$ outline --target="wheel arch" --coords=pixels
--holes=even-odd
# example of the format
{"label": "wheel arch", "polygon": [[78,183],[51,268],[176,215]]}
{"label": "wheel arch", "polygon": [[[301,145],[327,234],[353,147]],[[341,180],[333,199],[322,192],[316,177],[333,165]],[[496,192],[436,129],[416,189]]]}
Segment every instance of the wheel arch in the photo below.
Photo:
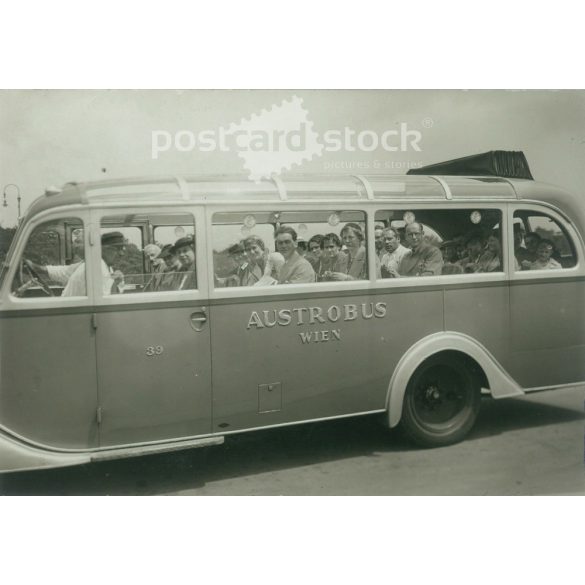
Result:
{"label": "wheel arch", "polygon": [[489,389],[493,398],[501,398],[524,395],[524,391],[507,373],[499,363],[485,347],[470,336],[457,332],[448,331],[432,334],[418,341],[405,352],[395,368],[388,386],[386,405],[388,416],[388,423],[391,428],[397,426],[401,419],[405,392],[410,379],[420,365],[431,357],[444,352],[454,353],[467,362],[477,376],[481,387]]}

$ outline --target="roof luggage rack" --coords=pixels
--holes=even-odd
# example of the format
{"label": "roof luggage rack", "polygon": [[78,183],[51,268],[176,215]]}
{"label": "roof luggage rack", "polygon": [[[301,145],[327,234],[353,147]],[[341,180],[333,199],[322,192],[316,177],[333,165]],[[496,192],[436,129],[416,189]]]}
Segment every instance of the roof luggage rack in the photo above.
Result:
{"label": "roof luggage rack", "polygon": [[480,154],[464,157],[430,165],[415,169],[408,170],[407,175],[440,175],[471,176],[494,176],[507,178],[524,179],[534,180],[529,168],[527,160],[523,152],[519,151],[510,151],[496,150]]}

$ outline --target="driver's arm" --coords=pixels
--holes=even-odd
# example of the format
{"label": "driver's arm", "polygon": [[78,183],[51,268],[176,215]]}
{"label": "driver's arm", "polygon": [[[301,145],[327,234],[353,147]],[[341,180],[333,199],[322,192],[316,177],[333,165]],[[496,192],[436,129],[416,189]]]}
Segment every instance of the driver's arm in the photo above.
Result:
{"label": "driver's arm", "polygon": [[24,260],[24,262],[36,272],[39,276],[48,278],[52,281],[62,285],[66,285],[73,272],[74,272],[79,265],[79,263],[61,266],[59,265],[48,265],[44,266],[33,262],[29,260]]}
{"label": "driver's arm", "polygon": [[38,273],[41,273],[41,275],[48,276],[48,271],[46,266],[43,266],[39,264],[37,264],[27,259],[24,259],[24,263],[30,268],[34,271]]}

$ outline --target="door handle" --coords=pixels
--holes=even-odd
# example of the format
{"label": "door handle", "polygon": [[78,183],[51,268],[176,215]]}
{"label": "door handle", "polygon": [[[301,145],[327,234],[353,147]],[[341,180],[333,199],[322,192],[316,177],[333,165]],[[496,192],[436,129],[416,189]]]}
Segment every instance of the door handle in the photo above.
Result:
{"label": "door handle", "polygon": [[204,308],[199,311],[192,313],[190,317],[190,321],[192,328],[196,331],[202,331],[207,321],[207,316]]}

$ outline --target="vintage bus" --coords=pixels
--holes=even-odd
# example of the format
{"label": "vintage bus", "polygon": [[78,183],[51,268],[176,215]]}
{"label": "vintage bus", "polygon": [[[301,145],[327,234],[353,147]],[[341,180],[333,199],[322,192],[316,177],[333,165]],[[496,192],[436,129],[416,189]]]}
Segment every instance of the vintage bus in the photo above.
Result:
{"label": "vintage bus", "polygon": [[400,425],[419,446],[443,446],[462,440],[473,426],[482,400],[521,396],[529,392],[576,384],[585,380],[585,264],[584,260],[585,206],[564,191],[500,169],[480,171],[464,164],[465,169],[423,170],[410,175],[334,176],[293,176],[258,182],[223,176],[144,178],[67,184],[36,199],[21,222],[0,274],[0,472],[61,466],[221,443],[230,433],[382,412],[389,427]]}

